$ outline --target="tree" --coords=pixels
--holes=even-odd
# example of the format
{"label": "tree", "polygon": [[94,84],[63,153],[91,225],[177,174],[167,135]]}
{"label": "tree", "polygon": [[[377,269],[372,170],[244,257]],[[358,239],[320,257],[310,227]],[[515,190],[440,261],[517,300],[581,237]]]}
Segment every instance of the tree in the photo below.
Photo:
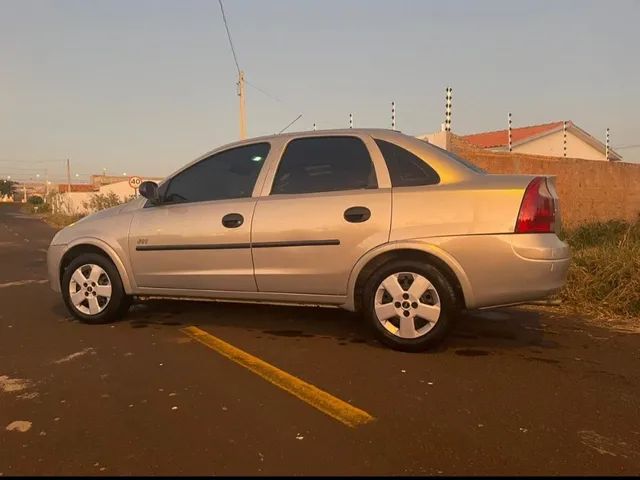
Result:
{"label": "tree", "polygon": [[113,207],[129,201],[133,197],[128,197],[123,200],[114,192],[110,192],[107,194],[93,194],[88,202],[83,202],[84,208],[91,211],[98,211]]}
{"label": "tree", "polygon": [[10,180],[6,180],[2,179],[4,180],[0,180],[0,196],[10,196],[12,195],[15,184],[15,183]]}

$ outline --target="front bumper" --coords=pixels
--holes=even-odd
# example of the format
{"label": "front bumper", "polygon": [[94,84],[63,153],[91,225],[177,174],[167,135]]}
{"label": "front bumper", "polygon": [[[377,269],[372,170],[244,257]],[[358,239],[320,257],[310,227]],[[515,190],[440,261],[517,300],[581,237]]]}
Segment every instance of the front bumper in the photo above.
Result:
{"label": "front bumper", "polygon": [[67,249],[67,245],[50,245],[47,251],[47,268],[50,288],[57,293],[61,293],[60,278],[60,266],[62,258]]}

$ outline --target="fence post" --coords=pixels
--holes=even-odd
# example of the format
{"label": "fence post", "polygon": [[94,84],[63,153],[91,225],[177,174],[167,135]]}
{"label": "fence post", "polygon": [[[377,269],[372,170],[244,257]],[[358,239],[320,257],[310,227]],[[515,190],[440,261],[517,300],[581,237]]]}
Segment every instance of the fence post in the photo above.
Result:
{"label": "fence post", "polygon": [[445,116],[445,131],[450,132],[451,130],[452,105],[452,87],[446,87],[446,93]]}
{"label": "fence post", "polygon": [[391,118],[392,130],[396,130],[396,114],[395,103],[393,100],[391,104],[392,108],[392,113]]}
{"label": "fence post", "polygon": [[512,150],[512,114],[508,112],[508,150],[511,154]]}

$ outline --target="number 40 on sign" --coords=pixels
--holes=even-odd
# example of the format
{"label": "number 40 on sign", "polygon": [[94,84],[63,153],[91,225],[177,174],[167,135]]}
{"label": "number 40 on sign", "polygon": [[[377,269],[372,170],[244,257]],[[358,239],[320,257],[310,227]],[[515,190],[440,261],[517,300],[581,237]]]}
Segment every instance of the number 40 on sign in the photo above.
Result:
{"label": "number 40 on sign", "polygon": [[141,178],[137,176],[132,176],[134,177],[130,177],[129,182],[128,182],[131,188],[136,189],[138,189],[141,183],[142,183],[142,179]]}

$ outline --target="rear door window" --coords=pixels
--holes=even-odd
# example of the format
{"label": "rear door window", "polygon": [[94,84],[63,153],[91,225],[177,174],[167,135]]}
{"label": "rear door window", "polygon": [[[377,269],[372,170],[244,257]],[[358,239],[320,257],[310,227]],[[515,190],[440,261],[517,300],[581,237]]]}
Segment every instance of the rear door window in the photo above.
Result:
{"label": "rear door window", "polygon": [[271,194],[298,194],[322,192],[377,188],[377,180],[374,167],[366,146],[362,140],[356,137],[313,137],[294,139],[287,146],[280,161],[274,180]]}

